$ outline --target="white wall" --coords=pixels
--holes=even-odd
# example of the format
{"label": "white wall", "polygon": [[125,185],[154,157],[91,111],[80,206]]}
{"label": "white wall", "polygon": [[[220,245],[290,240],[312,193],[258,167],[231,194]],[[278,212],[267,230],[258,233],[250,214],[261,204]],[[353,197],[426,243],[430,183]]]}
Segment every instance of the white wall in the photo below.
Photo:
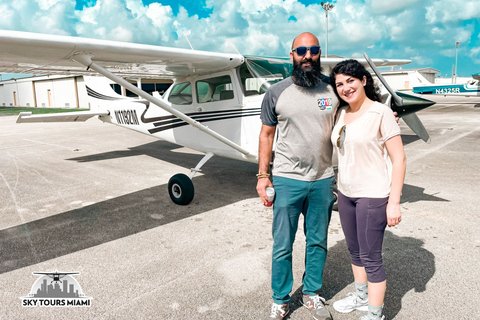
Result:
{"label": "white wall", "polygon": [[28,107],[35,107],[35,101],[33,91],[33,85],[31,81],[27,81],[25,82],[17,82],[17,106]]}
{"label": "white wall", "polygon": [[6,104],[4,100],[5,94],[5,88],[4,84],[0,84],[0,106],[6,106]]}
{"label": "white wall", "polygon": [[53,87],[54,107],[59,108],[76,108],[78,107],[75,78],[67,78],[65,79],[57,79],[52,81]]}
{"label": "white wall", "polygon": [[[10,83],[5,83],[3,86],[3,92],[1,100],[1,106],[15,106],[14,96],[14,92],[18,92],[17,86],[17,82],[8,82]],[[18,101],[18,93],[17,95],[17,103]]]}
{"label": "white wall", "polygon": [[[89,108],[88,97],[82,76],[74,77],[46,77],[36,77],[13,80],[8,80],[0,83],[0,106],[37,107],[42,108]],[[16,96],[16,105],[13,97]]]}
{"label": "white wall", "polygon": [[53,85],[52,80],[45,80],[41,81],[36,81],[34,82],[36,98],[37,103],[37,107],[43,108],[54,107],[55,105],[53,94]]}

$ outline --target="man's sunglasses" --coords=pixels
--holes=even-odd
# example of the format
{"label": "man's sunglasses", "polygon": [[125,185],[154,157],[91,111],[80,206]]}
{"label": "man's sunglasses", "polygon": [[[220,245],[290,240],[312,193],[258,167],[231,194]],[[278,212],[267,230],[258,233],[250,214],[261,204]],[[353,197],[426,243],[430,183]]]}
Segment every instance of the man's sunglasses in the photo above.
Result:
{"label": "man's sunglasses", "polygon": [[310,51],[311,55],[315,55],[319,54],[320,50],[320,46],[311,46],[309,47],[301,46],[292,49],[292,52],[296,52],[299,56],[303,56],[306,55],[308,49]]}
{"label": "man's sunglasses", "polygon": [[346,133],[346,125],[342,126],[339,132],[339,136],[337,140],[337,147],[341,149],[341,147],[342,149],[344,144]]}

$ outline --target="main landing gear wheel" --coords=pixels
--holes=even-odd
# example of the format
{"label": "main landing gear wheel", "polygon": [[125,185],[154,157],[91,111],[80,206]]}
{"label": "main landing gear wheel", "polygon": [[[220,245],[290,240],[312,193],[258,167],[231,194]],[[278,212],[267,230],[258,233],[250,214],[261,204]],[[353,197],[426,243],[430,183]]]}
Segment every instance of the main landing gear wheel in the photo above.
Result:
{"label": "main landing gear wheel", "polygon": [[169,194],[172,201],[177,204],[182,205],[187,205],[193,200],[194,196],[194,186],[191,179],[187,175],[183,174],[176,174],[169,180],[168,187]]}

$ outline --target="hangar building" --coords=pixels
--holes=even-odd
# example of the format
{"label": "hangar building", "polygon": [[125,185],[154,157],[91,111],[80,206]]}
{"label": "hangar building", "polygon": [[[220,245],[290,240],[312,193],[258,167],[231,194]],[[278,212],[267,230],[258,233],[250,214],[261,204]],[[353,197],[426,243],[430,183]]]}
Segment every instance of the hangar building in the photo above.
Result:
{"label": "hangar building", "polygon": [[61,76],[41,76],[37,77],[33,77],[17,79],[13,79],[0,82],[0,106],[7,106],[35,107],[46,108],[50,107],[61,108],[88,108],[88,98],[87,93],[82,76],[73,76],[69,77]]}
{"label": "hangar building", "polygon": [[[0,107],[27,107],[50,108],[72,108],[89,109],[89,102],[86,88],[83,76],[38,76],[26,78],[15,79],[0,81]],[[151,93],[156,91],[162,93],[171,85],[171,81],[146,79],[141,81],[132,82],[133,85],[141,84],[142,89],[147,92]],[[115,84],[111,84],[112,88],[119,94],[136,97],[136,95]]]}
{"label": "hangar building", "polygon": [[391,87],[398,91],[405,90],[412,90],[413,88],[409,78],[408,73],[417,71],[429,81],[432,83],[435,83],[435,75],[441,72],[440,71],[432,68],[424,68],[422,69],[402,69],[386,71],[382,70],[381,72],[384,77]]}

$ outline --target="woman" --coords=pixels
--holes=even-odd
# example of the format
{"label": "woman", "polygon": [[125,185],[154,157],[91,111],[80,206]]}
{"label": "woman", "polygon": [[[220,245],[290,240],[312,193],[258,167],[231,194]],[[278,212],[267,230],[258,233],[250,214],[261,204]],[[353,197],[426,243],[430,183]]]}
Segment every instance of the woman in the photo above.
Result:
{"label": "woman", "polygon": [[332,305],[337,312],[346,313],[356,310],[369,311],[359,320],[373,320],[386,319],[382,314],[386,285],[386,275],[381,256],[383,239],[386,226],[394,226],[401,222],[400,201],[406,167],[406,161],[399,128],[391,109],[381,103],[379,90],[375,85],[369,72],[357,60],[347,60],[335,65],[330,76],[332,86],[339,97],[349,105],[338,109],[337,122],[334,127],[331,138],[338,154],[338,207],[342,226],[351,258],[356,290],[345,298],[336,302]]}

